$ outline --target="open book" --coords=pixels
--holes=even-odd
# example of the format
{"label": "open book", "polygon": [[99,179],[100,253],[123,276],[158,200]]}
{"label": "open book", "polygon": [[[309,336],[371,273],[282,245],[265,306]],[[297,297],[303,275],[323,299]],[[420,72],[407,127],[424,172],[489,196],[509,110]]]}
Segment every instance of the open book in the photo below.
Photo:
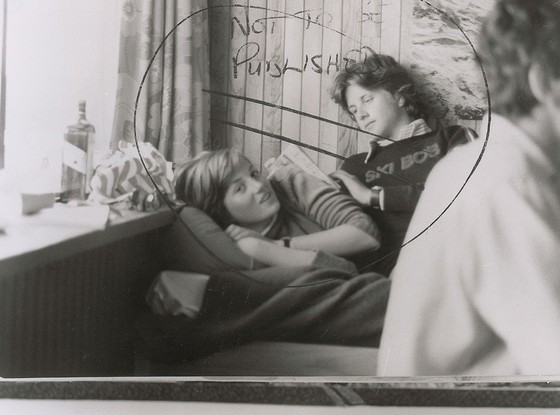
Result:
{"label": "open book", "polygon": [[281,154],[275,159],[271,159],[266,162],[265,166],[271,175],[277,168],[291,166],[299,169],[306,173],[314,176],[328,184],[340,189],[339,184],[322,171],[299,146],[292,144],[288,144],[284,148]]}

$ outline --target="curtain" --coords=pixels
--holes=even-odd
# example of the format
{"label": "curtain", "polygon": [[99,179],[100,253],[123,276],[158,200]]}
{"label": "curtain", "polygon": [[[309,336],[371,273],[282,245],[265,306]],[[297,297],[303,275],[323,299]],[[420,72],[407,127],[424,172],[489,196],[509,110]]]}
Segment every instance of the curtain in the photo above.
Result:
{"label": "curtain", "polygon": [[[133,120],[138,90],[142,88],[137,107],[136,122],[137,140],[152,143],[168,161],[181,164],[202,150],[210,148],[209,127],[209,97],[201,90],[209,86],[209,46],[207,0],[123,0],[122,7],[117,94],[110,148],[115,149],[120,141],[134,142]],[[157,52],[166,35],[171,33]],[[154,59],[148,71],[148,64]]]}

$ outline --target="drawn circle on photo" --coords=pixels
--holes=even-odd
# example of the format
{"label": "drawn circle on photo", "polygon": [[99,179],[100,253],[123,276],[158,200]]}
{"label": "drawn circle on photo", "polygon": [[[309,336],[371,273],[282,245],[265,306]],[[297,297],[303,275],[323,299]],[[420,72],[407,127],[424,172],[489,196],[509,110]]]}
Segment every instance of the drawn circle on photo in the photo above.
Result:
{"label": "drawn circle on photo", "polygon": [[[292,14],[279,10],[259,6],[234,4],[232,5],[216,5],[203,8],[192,13],[177,23],[165,36],[153,54],[145,70],[138,88],[134,105],[133,122],[133,134],[136,147],[142,164],[147,174],[160,195],[167,203],[168,207],[175,212],[177,219],[181,221],[185,230],[211,257],[227,266],[221,256],[216,254],[211,246],[207,246],[180,217],[167,197],[158,186],[148,170],[140,151],[137,130],[137,112],[142,91],[151,69],[158,55],[169,37],[183,24],[196,15],[207,12],[213,9],[232,8],[254,9],[278,14],[275,18],[291,18],[305,21],[307,25],[319,26],[323,30],[329,30],[360,45],[359,52],[361,54],[362,49],[371,49],[341,32],[335,29],[325,26],[316,19],[309,19],[304,15]],[[419,233],[403,243],[403,245],[366,266],[368,267],[392,255],[396,254],[405,246],[417,240],[445,214],[460,194],[476,170],[484,154],[488,140],[491,122],[491,104],[487,78],[483,67],[474,45],[466,33],[454,19],[446,13],[425,0],[418,0],[437,12],[440,16],[460,32],[474,56],[484,83],[484,89],[487,101],[487,114],[484,140],[480,152],[464,182],[449,202]],[[293,139],[261,130],[260,133],[285,142],[294,144],[344,161],[345,157],[316,146],[305,144]],[[312,118],[324,123],[330,123],[347,128],[357,130],[357,128],[346,124],[341,124],[332,120],[326,119],[314,114],[308,114],[295,109],[262,101],[256,102],[280,111],[285,111]],[[321,284],[331,281],[331,279],[322,281],[298,285],[280,285],[285,288],[297,288]],[[256,280],[240,271],[229,268],[232,271],[242,277],[267,285],[278,285],[260,280]],[[203,90],[204,92],[220,94],[226,96],[243,99],[255,102],[247,97],[241,97],[218,91]],[[251,127],[230,122],[226,120],[225,124],[251,131]]]}

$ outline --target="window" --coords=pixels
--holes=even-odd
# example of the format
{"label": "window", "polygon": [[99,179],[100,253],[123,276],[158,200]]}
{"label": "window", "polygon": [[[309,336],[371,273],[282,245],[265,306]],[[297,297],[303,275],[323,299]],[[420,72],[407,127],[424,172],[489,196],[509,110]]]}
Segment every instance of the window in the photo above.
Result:
{"label": "window", "polygon": [[10,178],[15,178],[20,189],[30,185],[43,191],[59,192],[62,154],[62,143],[66,127],[77,120],[79,100],[87,100],[87,118],[96,126],[96,149],[101,152],[107,149],[111,132],[117,84],[118,52],[120,21],[120,2],[111,0],[0,0],[7,3],[6,57],[5,166]]}

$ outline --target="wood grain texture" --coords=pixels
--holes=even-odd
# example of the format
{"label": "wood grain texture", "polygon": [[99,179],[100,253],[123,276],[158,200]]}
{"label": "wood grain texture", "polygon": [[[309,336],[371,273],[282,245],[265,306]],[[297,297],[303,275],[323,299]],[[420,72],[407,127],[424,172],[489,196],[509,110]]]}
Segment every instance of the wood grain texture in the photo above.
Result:
{"label": "wood grain texture", "polygon": [[381,36],[382,12],[383,2],[381,1],[362,0],[361,30],[361,42],[362,46],[372,48],[377,54],[380,50]]}
{"label": "wood grain texture", "polygon": [[[282,78],[277,75],[276,65],[281,66],[284,51],[285,21],[286,21],[284,13],[286,0],[267,0],[267,16],[269,20],[270,26],[266,33],[266,43],[265,54],[267,65],[267,74],[264,78],[264,89],[263,98],[265,102],[275,106],[281,106],[283,103],[282,90]],[[281,134],[281,129],[283,116],[283,112],[277,108],[265,106],[263,110],[263,131],[273,134]],[[265,135],[263,138],[262,149],[262,163],[266,162],[268,159],[277,157],[280,153],[281,149],[281,144],[280,140]]]}
{"label": "wood grain texture", "polygon": [[[383,18],[382,9],[385,3],[381,1],[362,0],[361,29],[361,47],[365,50],[370,49],[379,54],[381,47],[381,30]],[[358,132],[356,136],[357,145],[355,150],[357,153],[366,152],[369,150],[369,140],[371,136],[362,132]],[[354,122],[353,126],[357,126]]]}
{"label": "wood grain texture", "polygon": [[[317,23],[316,19],[323,6],[323,0],[305,0],[306,20],[303,31],[304,50],[306,55],[307,66],[302,75],[302,94],[301,109],[304,113],[312,115],[319,116],[320,112],[321,95],[328,93],[321,85],[321,75],[317,73],[312,61],[321,51],[323,35],[323,27]],[[308,116],[301,117],[301,142],[315,147],[319,147],[319,120]],[[307,149],[303,149],[316,164],[318,161],[318,152]]]}
{"label": "wood grain texture", "polygon": [[[267,0],[251,0],[251,7],[248,12],[251,34],[248,40],[253,44],[258,45],[258,51],[255,57],[248,63],[245,81],[245,90],[243,95],[249,98],[262,101],[264,97],[264,72],[266,68],[265,58],[266,50],[266,34],[268,29],[266,8],[267,4]],[[259,169],[261,165],[261,160],[262,134],[246,131],[244,139],[244,153],[251,162]],[[245,125],[262,131],[263,123],[263,105],[248,101],[245,104]]]}
{"label": "wood grain texture", "polygon": [[[345,35],[341,37],[342,63],[342,69],[356,61],[360,60],[362,44],[361,42],[363,25],[362,6],[361,2],[357,2],[352,0],[346,0],[343,2],[342,27],[342,33]],[[339,127],[338,132],[337,153],[346,157],[355,154],[357,150],[357,131],[347,128]],[[352,126],[356,125],[346,111],[339,107],[338,110],[338,118],[340,122]],[[341,161],[337,161],[338,168]]]}
{"label": "wood grain texture", "polygon": [[[245,95],[245,86],[248,65],[241,63],[247,60],[248,53],[255,53],[255,48],[249,45],[247,42],[250,31],[249,13],[248,0],[231,0],[230,17],[230,22],[229,26],[230,34],[230,48],[229,52],[230,58],[228,63],[229,81],[229,93],[234,95],[241,96]],[[227,119],[231,122],[243,125],[245,124],[246,106],[245,101],[230,97],[228,103]],[[242,129],[230,126],[228,130],[228,145],[239,150],[244,151],[245,131]]]}
{"label": "wood grain texture", "polygon": [[393,56],[395,59],[400,60],[401,32],[402,3],[409,0],[392,0],[387,2],[381,3],[381,32],[380,53]]}
{"label": "wood grain texture", "polygon": [[[299,111],[301,110],[302,96],[302,80],[304,45],[303,45],[305,21],[304,4],[304,0],[289,0],[286,2],[285,37],[283,76],[283,106]],[[300,136],[301,116],[289,111],[284,111],[282,119],[282,135],[296,141],[300,141]]]}
{"label": "wood grain texture", "polygon": [[[323,70],[322,77],[322,90],[325,91],[321,96],[321,107],[320,112],[321,117],[338,122],[339,108],[332,100],[330,96],[326,91],[330,88],[338,72],[341,68],[342,59],[341,54],[341,37],[340,32],[342,28],[342,2],[333,2],[325,0],[323,7],[323,26],[325,27],[323,32],[322,61]],[[338,133],[338,126],[323,122],[320,126],[319,148],[333,153],[337,153]],[[328,174],[336,169],[336,159],[332,156],[324,154],[319,154],[318,166]]]}

